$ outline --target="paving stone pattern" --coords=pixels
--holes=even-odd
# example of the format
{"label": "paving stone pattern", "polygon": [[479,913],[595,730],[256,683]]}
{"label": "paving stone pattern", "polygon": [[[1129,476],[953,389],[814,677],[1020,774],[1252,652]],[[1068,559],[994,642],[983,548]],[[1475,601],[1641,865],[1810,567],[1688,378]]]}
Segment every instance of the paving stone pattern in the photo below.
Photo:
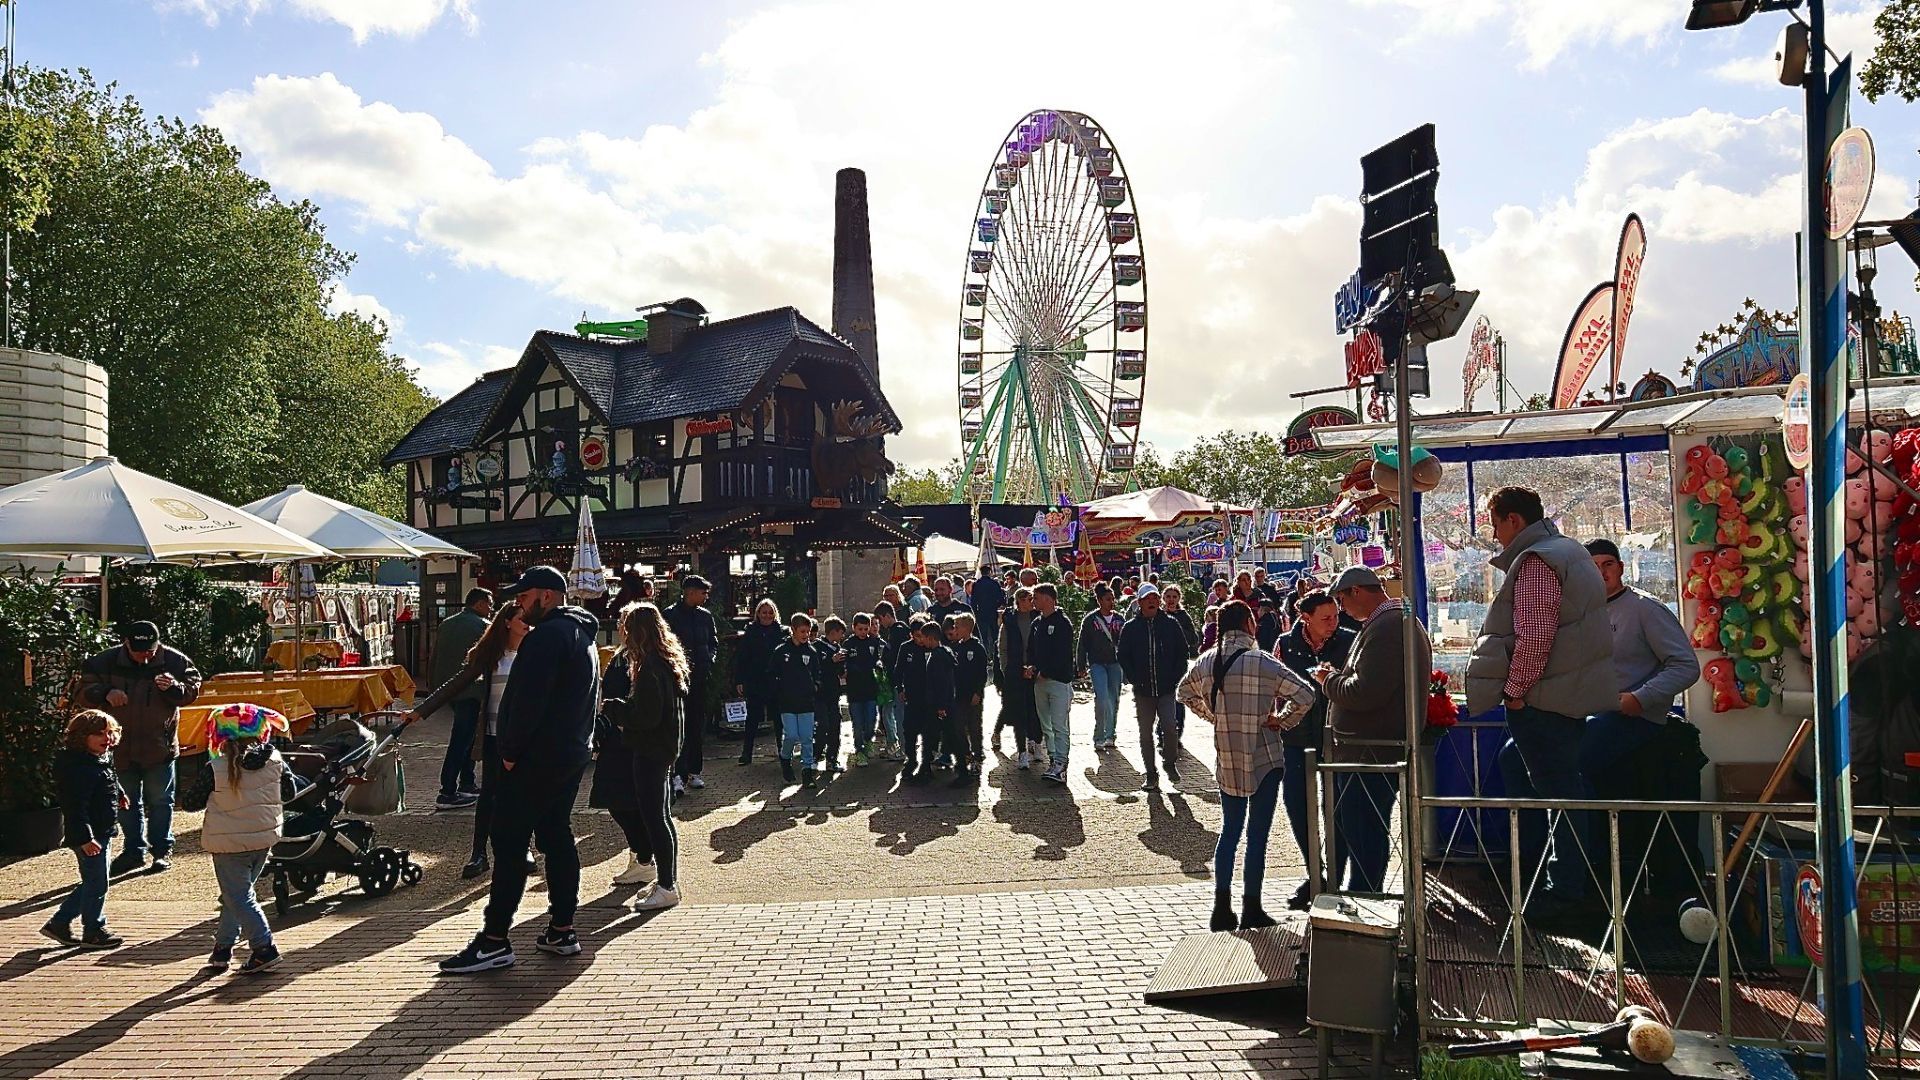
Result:
{"label": "paving stone pattern", "polygon": [[[1284,997],[1209,1005],[1207,1014],[1147,1006],[1139,996],[1176,939],[1204,927],[1219,801],[1208,768],[1211,729],[1194,722],[1179,792],[1140,796],[1137,750],[1099,756],[1085,743],[1092,710],[1080,702],[1071,784],[1064,790],[993,755],[981,786],[900,788],[895,767],[870,766],[811,791],[781,785],[771,759],[736,767],[737,742],[713,744],[708,787],[677,805],[687,903],[669,912],[637,917],[622,906],[634,890],[609,884],[624,860],[617,829],[597,810],[575,817],[585,862],[582,956],[561,959],[533,951],[544,896],[537,876],[522,909],[519,967],[474,977],[440,978],[432,964],[462,946],[478,926],[485,881],[460,882],[472,815],[418,811],[379,819],[382,842],[411,847],[428,870],[424,883],[375,900],[337,883],[274,926],[286,962],[260,978],[202,974],[216,909],[210,862],[197,848],[198,815],[181,815],[175,870],[116,881],[108,899],[109,920],[130,944],[109,954],[52,949],[35,932],[75,877],[64,850],[0,869],[0,1076],[632,1076],[657,1071],[685,1077],[1313,1076],[1313,1039],[1301,1033],[1298,1001]],[[428,720],[409,734],[410,805],[432,805],[445,721]],[[1276,826],[1268,895],[1284,895],[1301,873],[1299,854]],[[1334,1075],[1363,1075],[1357,1056],[1344,1056]]]}

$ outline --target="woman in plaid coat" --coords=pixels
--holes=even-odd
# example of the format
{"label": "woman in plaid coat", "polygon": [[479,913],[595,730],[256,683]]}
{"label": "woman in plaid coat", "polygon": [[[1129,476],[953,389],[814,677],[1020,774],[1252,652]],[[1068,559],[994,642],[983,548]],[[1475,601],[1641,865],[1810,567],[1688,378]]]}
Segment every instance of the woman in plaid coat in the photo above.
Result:
{"label": "woman in plaid coat", "polygon": [[[1220,643],[1201,654],[1178,686],[1177,697],[1189,710],[1215,725],[1216,774],[1222,796],[1223,821],[1215,855],[1216,901],[1210,924],[1214,931],[1275,926],[1275,921],[1260,906],[1267,845],[1279,791],[1285,752],[1280,733],[1299,722],[1316,702],[1314,689],[1255,641],[1253,611],[1244,601],[1232,600],[1220,609]],[[1247,843],[1241,916],[1235,917],[1230,887],[1236,852],[1244,830]]]}

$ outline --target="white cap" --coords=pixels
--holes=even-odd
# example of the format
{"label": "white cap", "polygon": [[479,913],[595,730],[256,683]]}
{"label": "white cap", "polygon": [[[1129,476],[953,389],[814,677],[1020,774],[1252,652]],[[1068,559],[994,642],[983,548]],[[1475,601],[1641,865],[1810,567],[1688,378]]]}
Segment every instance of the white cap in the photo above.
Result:
{"label": "white cap", "polygon": [[1137,601],[1142,600],[1148,597],[1159,595],[1159,588],[1150,582],[1143,584],[1135,593],[1133,598]]}

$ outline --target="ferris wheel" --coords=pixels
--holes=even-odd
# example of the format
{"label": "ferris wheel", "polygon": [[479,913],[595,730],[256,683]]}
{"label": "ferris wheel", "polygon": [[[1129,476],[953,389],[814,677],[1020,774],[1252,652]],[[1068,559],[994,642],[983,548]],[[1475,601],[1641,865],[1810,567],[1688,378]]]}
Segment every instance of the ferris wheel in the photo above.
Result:
{"label": "ferris wheel", "polygon": [[1080,502],[1126,490],[1135,463],[1147,365],[1147,301],[1144,250],[1131,186],[1118,153],[1099,125],[1084,113],[1038,109],[1013,126],[987,172],[974,218],[960,297],[958,387],[962,469],[953,493],[954,501],[1039,503]]}

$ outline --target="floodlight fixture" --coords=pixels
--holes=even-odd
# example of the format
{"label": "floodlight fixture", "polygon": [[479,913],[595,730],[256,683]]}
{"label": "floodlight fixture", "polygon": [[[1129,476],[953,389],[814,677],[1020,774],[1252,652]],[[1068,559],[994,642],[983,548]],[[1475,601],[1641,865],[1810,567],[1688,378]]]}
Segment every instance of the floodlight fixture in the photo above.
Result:
{"label": "floodlight fixture", "polygon": [[1736,26],[1748,20],[1759,7],[1758,0],[1694,0],[1686,24],[1686,30],[1708,30]]}

